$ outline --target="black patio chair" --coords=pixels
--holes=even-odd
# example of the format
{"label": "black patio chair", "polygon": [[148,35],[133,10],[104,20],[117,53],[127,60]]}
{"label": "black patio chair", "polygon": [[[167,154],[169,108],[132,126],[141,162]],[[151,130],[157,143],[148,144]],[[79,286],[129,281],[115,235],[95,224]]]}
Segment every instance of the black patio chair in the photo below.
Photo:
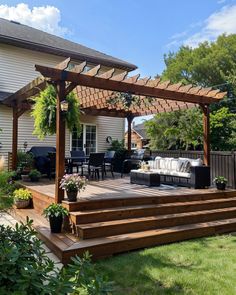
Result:
{"label": "black patio chair", "polygon": [[100,170],[102,174],[102,179],[104,179],[104,159],[105,153],[91,153],[89,157],[88,163],[84,163],[81,167],[82,172],[82,176],[84,173],[84,169],[86,169],[88,173],[89,178],[95,176],[96,179],[96,175],[98,179],[100,178],[99,173]]}
{"label": "black patio chair", "polygon": [[110,171],[113,178],[114,178],[114,172],[113,174],[114,168],[114,163],[115,151],[108,151],[105,153],[104,162],[104,172],[106,176],[106,173]]}
{"label": "black patio chair", "polygon": [[[70,151],[71,158],[70,163],[70,168],[73,173],[73,171],[74,166],[77,170],[77,173],[79,173],[79,168],[86,162],[86,158],[85,153],[83,150],[78,150],[74,151]],[[74,158],[76,159],[73,159]]]}

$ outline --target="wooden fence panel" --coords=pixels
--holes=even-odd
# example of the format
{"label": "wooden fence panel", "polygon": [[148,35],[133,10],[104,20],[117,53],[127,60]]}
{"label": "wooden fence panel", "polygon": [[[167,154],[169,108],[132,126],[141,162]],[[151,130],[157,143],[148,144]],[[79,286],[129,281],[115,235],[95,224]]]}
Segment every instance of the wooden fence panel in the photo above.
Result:
{"label": "wooden fence panel", "polygon": [[[228,187],[235,188],[236,188],[236,152],[226,151],[212,151],[211,154],[211,179],[213,183],[213,179],[217,176],[223,176],[227,178],[228,180]],[[201,151],[175,151],[169,150],[171,151],[152,151],[152,156],[171,157],[176,158],[180,157],[187,158],[199,158],[203,159],[203,152]]]}

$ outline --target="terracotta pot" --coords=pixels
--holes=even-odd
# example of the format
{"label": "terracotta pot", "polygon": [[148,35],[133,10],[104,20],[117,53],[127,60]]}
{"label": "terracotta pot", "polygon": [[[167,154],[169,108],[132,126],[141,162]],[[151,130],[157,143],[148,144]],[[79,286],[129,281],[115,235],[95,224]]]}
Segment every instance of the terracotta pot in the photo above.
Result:
{"label": "terracotta pot", "polygon": [[50,228],[52,233],[61,233],[62,225],[63,221],[63,217],[61,216],[52,216],[50,217],[49,218]]}
{"label": "terracotta pot", "polygon": [[226,183],[216,183],[216,186],[218,190],[225,190],[226,186]]}
{"label": "terracotta pot", "polygon": [[73,202],[77,201],[78,190],[74,190],[76,191],[67,191],[67,195],[68,199],[69,202]]}
{"label": "terracotta pot", "polygon": [[18,209],[22,209],[28,207],[30,203],[30,199],[28,200],[17,200],[16,199],[15,204]]}

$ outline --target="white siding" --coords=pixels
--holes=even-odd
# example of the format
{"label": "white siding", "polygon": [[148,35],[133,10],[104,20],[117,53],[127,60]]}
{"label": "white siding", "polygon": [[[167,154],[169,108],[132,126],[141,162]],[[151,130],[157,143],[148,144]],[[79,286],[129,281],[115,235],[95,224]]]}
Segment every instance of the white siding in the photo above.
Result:
{"label": "white siding", "polygon": [[[39,64],[53,66],[66,58],[43,53],[37,52],[8,45],[0,44],[0,91],[15,92],[33,79],[39,75],[34,68],[34,64]],[[110,136],[114,139],[122,140],[124,136],[124,119],[96,116],[86,116],[81,117],[82,123],[87,123],[96,124],[97,128],[97,147],[98,151],[104,151],[110,146],[106,141],[106,137]],[[23,149],[23,143],[27,140],[28,147],[40,145],[50,145],[55,146],[55,136],[47,137],[44,141],[40,141],[33,133],[33,120],[30,116],[29,111],[19,118],[19,127],[18,148]],[[3,155],[7,157],[7,153],[11,151],[12,147],[12,109],[4,106],[0,104],[0,128],[4,130],[0,135],[0,141],[2,146],[0,149],[0,155]],[[66,153],[68,156],[70,149],[70,140],[71,138],[68,129],[66,132]]]}

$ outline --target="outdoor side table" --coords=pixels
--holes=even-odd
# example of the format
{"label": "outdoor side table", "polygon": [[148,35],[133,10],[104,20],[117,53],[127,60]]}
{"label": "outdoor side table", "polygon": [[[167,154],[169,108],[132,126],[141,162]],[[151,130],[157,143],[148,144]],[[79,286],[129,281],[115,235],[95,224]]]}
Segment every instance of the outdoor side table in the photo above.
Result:
{"label": "outdoor side table", "polygon": [[144,172],[146,171],[136,170],[131,170],[130,175],[130,183],[135,184],[137,184],[149,186],[160,186],[160,176],[158,173],[150,171]]}

